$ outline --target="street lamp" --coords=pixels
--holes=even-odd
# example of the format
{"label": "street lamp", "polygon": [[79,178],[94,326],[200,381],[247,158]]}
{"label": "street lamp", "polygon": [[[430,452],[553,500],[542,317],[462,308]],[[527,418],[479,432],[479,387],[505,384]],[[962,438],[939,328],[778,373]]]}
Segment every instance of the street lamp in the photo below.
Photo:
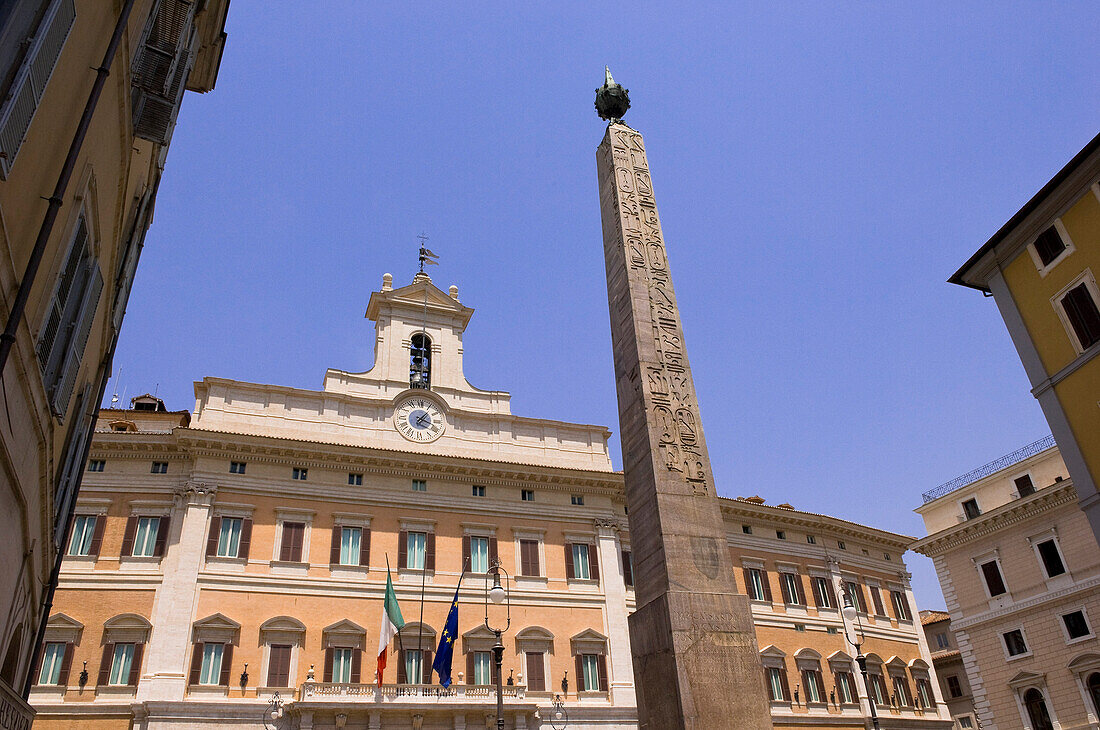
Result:
{"label": "street lamp", "polygon": [[[508,586],[509,574],[503,568],[498,558],[492,565],[487,572],[492,574],[493,580],[491,588],[487,587],[485,599],[485,625],[488,630],[494,633],[496,641],[492,648],[496,672],[497,714],[497,730],[504,730],[502,686],[502,663],[504,648],[501,637],[503,632],[507,631],[510,626],[510,586]],[[506,622],[503,628],[495,628],[489,624],[489,606],[490,602],[497,605],[505,604],[506,608]],[[505,575],[505,585],[501,586],[501,573]]]}
{"label": "street lamp", "polygon": [[[849,643],[854,646],[857,654],[856,660],[862,675],[867,692],[867,698],[874,730],[879,730],[880,726],[877,718],[876,705],[867,669],[866,658],[861,649],[866,638],[856,609],[849,595],[845,595],[844,605],[842,612],[845,636]],[[854,624],[855,636],[859,638],[858,643],[849,633],[849,627]]]}
{"label": "street lamp", "polygon": [[563,730],[567,727],[568,717],[564,701],[561,696],[556,694],[552,701],[552,708],[549,723],[553,730]]}
{"label": "street lamp", "polygon": [[[284,713],[282,700],[278,692],[275,692],[268,705],[265,709],[262,718],[263,726],[269,730],[273,727],[278,727],[277,722],[283,715]],[[272,726],[268,724],[269,717],[272,722]]]}

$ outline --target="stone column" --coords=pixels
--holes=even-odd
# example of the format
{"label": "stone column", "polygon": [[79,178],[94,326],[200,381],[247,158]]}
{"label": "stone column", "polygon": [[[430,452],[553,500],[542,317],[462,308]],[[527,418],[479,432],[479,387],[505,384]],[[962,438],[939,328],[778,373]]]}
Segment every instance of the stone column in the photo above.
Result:
{"label": "stone column", "polygon": [[626,590],[622,567],[621,545],[618,525],[613,521],[597,519],[598,540],[599,560],[602,567],[603,587],[605,598],[605,615],[607,636],[609,640],[610,698],[613,705],[634,707],[636,703],[626,601]]}
{"label": "stone column", "polygon": [[640,725],[651,730],[701,729],[732,721],[740,730],[772,728],[748,598],[737,594],[725,528],[716,494],[642,137],[624,123],[612,121],[597,151],[597,160],[626,497],[635,569],[635,589],[638,608],[629,621]]}
{"label": "stone column", "polygon": [[171,533],[168,537],[164,558],[161,563],[162,581],[157,590],[151,617],[152,629],[144,660],[144,667],[137,693],[137,701],[167,701],[184,699],[187,685],[187,658],[190,654],[192,626],[197,595],[197,578],[205,552],[206,538],[216,487],[193,482],[177,493],[170,521]]}

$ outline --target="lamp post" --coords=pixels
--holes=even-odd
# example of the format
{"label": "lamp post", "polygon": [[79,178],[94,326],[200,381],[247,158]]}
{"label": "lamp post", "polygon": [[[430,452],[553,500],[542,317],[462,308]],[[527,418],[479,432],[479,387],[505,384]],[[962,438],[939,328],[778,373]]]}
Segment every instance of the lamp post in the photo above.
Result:
{"label": "lamp post", "polygon": [[[867,669],[866,658],[861,648],[865,641],[865,635],[855,607],[852,603],[850,596],[845,595],[844,605],[842,612],[845,636],[848,642],[854,646],[857,654],[856,660],[865,684],[872,723],[874,730],[880,730],[876,709],[876,705]],[[858,643],[848,632],[852,626],[854,635],[859,639]]]}
{"label": "lamp post", "polygon": [[[282,700],[278,692],[275,692],[266,708],[262,717],[263,724],[265,728],[278,727],[277,723],[284,713]],[[267,724],[269,716],[272,721],[272,725]]]}
{"label": "lamp post", "polygon": [[[504,648],[502,641],[502,633],[508,630],[510,626],[510,587],[508,583],[510,576],[503,568],[499,560],[495,560],[486,573],[492,574],[493,580],[491,588],[487,587],[485,599],[485,625],[488,630],[494,633],[496,641],[492,649],[495,664],[496,674],[495,678],[497,701],[496,723],[498,730],[504,730],[502,683],[502,663]],[[489,621],[489,602],[499,605],[503,603],[506,607],[506,624],[501,628],[494,628]],[[505,574],[505,585],[501,586],[501,573]]]}
{"label": "lamp post", "polygon": [[568,716],[565,707],[564,701],[560,695],[555,695],[552,701],[552,708],[549,723],[553,730],[564,730],[568,722]]}

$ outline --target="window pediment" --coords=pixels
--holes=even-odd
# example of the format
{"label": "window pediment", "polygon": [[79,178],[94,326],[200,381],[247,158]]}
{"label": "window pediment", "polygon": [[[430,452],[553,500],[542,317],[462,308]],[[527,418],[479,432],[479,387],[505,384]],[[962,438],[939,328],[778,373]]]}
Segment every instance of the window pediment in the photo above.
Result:
{"label": "window pediment", "polygon": [[216,613],[194,623],[193,630],[194,641],[208,643],[224,643],[235,644],[239,643],[240,624],[220,613]]}
{"label": "window pediment", "polygon": [[1067,664],[1067,668],[1072,672],[1082,672],[1100,668],[1100,654],[1092,653],[1086,653],[1077,656]]}
{"label": "window pediment", "polygon": [[109,643],[143,643],[147,642],[151,626],[148,620],[136,614],[123,614],[107,620],[104,624],[105,641]]}
{"label": "window pediment", "polygon": [[489,651],[496,642],[495,634],[488,629],[482,624],[462,634],[464,653],[472,652]]}
{"label": "window pediment", "polygon": [[260,640],[262,644],[286,644],[302,646],[304,642],[305,625],[296,619],[285,615],[269,619],[260,626]]}
{"label": "window pediment", "polygon": [[821,658],[821,654],[812,648],[804,647],[794,654],[795,658],[799,659],[820,660]]}
{"label": "window pediment", "polygon": [[78,645],[84,627],[82,623],[62,613],[52,615],[47,623],[45,641],[71,642]]}
{"label": "window pediment", "polygon": [[324,628],[322,632],[324,648],[335,647],[349,647],[359,649],[365,648],[365,642],[366,630],[362,627],[349,620],[345,619]]}
{"label": "window pediment", "polygon": [[1040,686],[1044,683],[1045,675],[1026,671],[1020,671],[1009,680],[1008,684],[1012,687],[1019,689],[1031,686]]}
{"label": "window pediment", "polygon": [[781,659],[786,657],[787,654],[774,645],[768,645],[768,646],[760,650],[759,653],[761,657],[769,657]]}
{"label": "window pediment", "polygon": [[587,629],[575,635],[570,639],[571,649],[571,653],[575,655],[580,654],[607,654],[607,637],[592,629]]}
{"label": "window pediment", "polygon": [[536,652],[553,653],[553,649],[554,635],[548,630],[539,626],[525,628],[516,634],[516,639],[517,652]]}
{"label": "window pediment", "polygon": [[887,661],[885,663],[889,668],[897,670],[903,670],[907,668],[908,664],[898,656],[894,655]]}

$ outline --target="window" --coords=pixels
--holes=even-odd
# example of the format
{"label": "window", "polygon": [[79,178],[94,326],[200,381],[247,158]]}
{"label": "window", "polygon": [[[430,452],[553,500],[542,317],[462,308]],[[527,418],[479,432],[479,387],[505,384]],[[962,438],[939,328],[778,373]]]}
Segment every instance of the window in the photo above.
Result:
{"label": "window", "polygon": [[630,550],[622,550],[622,560],[624,580],[625,587],[634,587],[634,571],[632,553]]}
{"label": "window", "polygon": [[294,467],[292,470],[292,479],[297,480],[306,480],[308,475],[308,468]]}
{"label": "window", "polygon": [[891,590],[890,594],[896,618],[901,621],[911,621],[912,617],[905,594],[900,591]]}
{"label": "window", "polygon": [[429,389],[431,380],[431,340],[424,332],[413,334],[410,340],[410,388],[418,388]]}
{"label": "window", "polygon": [[930,708],[935,707],[935,700],[929,680],[923,677],[916,678],[917,695],[920,707],[925,708]]}
{"label": "window", "polygon": [[227,517],[222,516],[220,522],[216,555],[220,557],[238,557],[240,550],[243,519],[239,518]]}
{"label": "window", "polygon": [[305,522],[282,522],[282,535],[280,547],[280,560],[286,562],[301,562],[305,528]]}
{"label": "window", "polygon": [[1051,226],[1038,236],[1034,244],[1035,250],[1044,268],[1049,266],[1062,252],[1066,250],[1066,246],[1059,234],[1055,226]]}
{"label": "window", "polygon": [[269,650],[269,660],[267,682],[268,687],[290,687],[290,667],[292,646],[288,645],[272,644]]}
{"label": "window", "polygon": [[841,704],[851,704],[855,703],[854,680],[852,674],[846,671],[841,671],[836,673],[835,678],[835,683],[838,699]]}
{"label": "window", "polygon": [[571,545],[573,572],[573,577],[584,580],[590,579],[591,575],[590,571],[589,556],[589,546],[585,544],[579,544],[575,543]]}
{"label": "window", "polygon": [[1056,576],[1064,574],[1066,570],[1054,538],[1043,541],[1037,544],[1036,548],[1040,557],[1045,571],[1048,578],[1052,578]]}
{"label": "window", "polygon": [[876,705],[884,706],[888,704],[888,694],[884,678],[882,673],[868,673],[870,679],[871,689]]}
{"label": "window", "polygon": [[973,724],[970,716],[961,716],[957,718],[960,730],[969,730],[973,728]]}
{"label": "window", "polygon": [[811,583],[815,601],[818,608],[832,609],[837,607],[833,603],[833,598],[831,586],[827,578],[821,577],[812,577]]}
{"label": "window", "polygon": [[343,565],[361,565],[361,551],[363,532],[362,528],[358,527],[339,526],[339,545],[338,564]]}
{"label": "window", "polygon": [[846,550],[846,546],[844,541],[838,541],[837,544],[838,549],[842,550]]}
{"label": "window", "polygon": [[224,645],[220,643],[203,643],[201,653],[201,664],[198,685],[218,685],[221,675]]}
{"label": "window", "polygon": [[545,672],[544,653],[540,652],[526,652],[526,683],[528,691],[541,692],[546,690],[545,681]]}
{"label": "window", "polygon": [[160,517],[139,517],[137,522],[131,555],[138,557],[153,557],[156,553],[156,546],[160,523]]}
{"label": "window", "polygon": [[749,525],[742,525],[742,530],[743,534],[750,535],[752,534],[752,527]]}
{"label": "window", "polygon": [[149,18],[142,45],[135,55],[131,70],[133,106],[132,126],[134,136],[167,146],[171,138],[189,73],[193,63],[191,42],[194,25],[194,4],[175,1],[157,3],[157,10]]}
{"label": "window", "polygon": [[786,536],[785,531],[781,530],[776,530],[776,538],[780,540],[785,540]]}
{"label": "window", "polygon": [[809,544],[816,544],[816,537],[812,535],[807,535],[806,537],[808,545]]}
{"label": "window", "polygon": [[90,472],[103,472],[105,467],[105,460],[99,459],[93,459],[88,462],[87,470]]}
{"label": "window", "polygon": [[134,667],[135,643],[115,643],[110,658],[110,671],[107,684],[117,686],[130,684],[130,676]]}
{"label": "window", "polygon": [[246,469],[246,462],[232,461],[231,460],[229,472],[235,474],[244,474]]}
{"label": "window", "polygon": [[782,668],[772,667],[766,668],[768,683],[770,701],[789,701],[789,695],[785,673]]}
{"label": "window", "polygon": [[887,553],[883,553],[884,560],[889,561],[893,560],[892,559],[891,554]]}
{"label": "window", "polygon": [[956,675],[951,675],[946,677],[946,681],[949,695],[952,698],[957,698],[963,695],[960,682]]}
{"label": "window", "polygon": [[909,707],[913,705],[912,696],[908,682],[904,676],[894,675],[891,677],[894,692],[898,702],[902,706]]}
{"label": "window", "polygon": [[476,485],[472,485],[472,497],[485,497],[486,493],[486,490],[484,486]]}
{"label": "window", "polygon": [[331,681],[335,683],[350,683],[352,678],[353,648],[333,648],[332,653],[332,676]]}
{"label": "window", "polygon": [[168,462],[152,462],[151,469],[150,473],[157,474],[166,474],[168,471]]}
{"label": "window", "polygon": [[1082,610],[1077,610],[1062,616],[1067,635],[1070,640],[1081,638],[1092,634]]}
{"label": "window", "polygon": [[780,572],[780,583],[784,601],[788,605],[805,605],[805,600],[804,593],[799,576],[792,573]]}
{"label": "window", "polygon": [[470,571],[476,573],[487,573],[489,569],[489,538],[481,536],[471,536],[469,541],[470,563]]}
{"label": "window", "polygon": [[766,601],[770,601],[770,590],[768,587],[766,575],[763,570],[756,568],[745,568],[745,574],[746,590],[751,600]]}
{"label": "window", "polygon": [[1031,476],[1028,473],[1013,480],[1018,494],[1021,498],[1031,495],[1035,492],[1035,488],[1033,484]]}
{"label": "window", "polygon": [[584,506],[584,495],[573,494],[571,497],[571,504],[575,506]]}
{"label": "window", "polygon": [[362,486],[363,482],[363,473],[349,473],[348,478],[348,485],[353,486]]}
{"label": "window", "polygon": [[1028,653],[1028,649],[1021,630],[1017,629],[1002,634],[1008,655],[1013,657],[1022,655]]}
{"label": "window", "polygon": [[491,653],[487,651],[474,652],[473,668],[474,666],[473,680],[473,684],[488,685],[493,683],[492,676],[492,664]]}
{"label": "window", "polygon": [[971,498],[962,502],[961,505],[966,519],[974,519],[980,516],[981,512],[975,499]]}
{"label": "window", "polygon": [[863,592],[859,584],[853,581],[846,581],[844,585],[845,589],[845,594],[847,601],[861,613],[867,613],[867,608]]}
{"label": "window", "polygon": [[1054,726],[1050,718],[1042,692],[1034,687],[1027,690],[1023,695],[1024,704],[1031,722],[1031,726],[1033,730],[1053,730]]}
{"label": "window", "polygon": [[868,588],[872,598],[872,602],[874,607],[876,616],[887,616],[886,612],[882,602],[880,590],[877,586],[869,585]]}
{"label": "window", "polygon": [[601,681],[606,673],[601,665],[603,657],[601,655],[589,654],[579,655],[579,672],[581,673],[582,685],[582,690],[590,692],[597,692],[606,690]]}
{"label": "window", "polygon": [[995,560],[984,563],[980,566],[990,597],[994,597],[1005,594],[1007,590],[998,564]]}
{"label": "window", "polygon": [[1087,349],[1100,340],[1100,311],[1086,283],[1082,282],[1067,292],[1060,300],[1061,306],[1082,350]]}
{"label": "window", "polygon": [[539,548],[539,541],[532,539],[520,539],[521,576],[536,577],[541,575]]}
{"label": "window", "polygon": [[425,568],[426,546],[426,533],[422,532],[408,532],[406,537],[407,555],[406,568],[416,570],[422,570]]}
{"label": "window", "polygon": [[521,500],[530,502],[534,500],[534,491],[527,489],[521,489]]}
{"label": "window", "polygon": [[947,634],[944,632],[940,632],[935,635],[935,639],[936,643],[938,649],[948,649],[950,646],[949,640]]}
{"label": "window", "polygon": [[423,683],[424,675],[424,662],[423,651],[416,649],[409,649],[404,651],[404,674],[406,682],[416,684]]}
{"label": "window", "polygon": [[821,703],[825,702],[825,693],[823,679],[819,670],[813,669],[807,669],[802,672],[802,677],[806,692],[806,701],[809,703]]}
{"label": "window", "polygon": [[413,479],[412,482],[412,491],[417,492],[426,492],[426,480]]}
{"label": "window", "polygon": [[[38,685],[57,685],[67,683],[67,675],[62,683],[62,669],[66,662],[66,652],[69,651],[68,663],[71,664],[71,650],[68,650],[68,644],[63,642],[50,642],[45,644],[43,651],[38,679]],[[66,669],[65,674],[69,674]]]}
{"label": "window", "polygon": [[838,628],[834,626],[829,626],[825,628],[828,635],[835,635],[839,633]]}
{"label": "window", "polygon": [[797,632],[805,632],[807,626],[803,623],[794,623],[794,630]]}
{"label": "window", "polygon": [[[94,537],[99,520],[98,516],[92,515],[77,515],[74,519],[71,538],[68,547],[68,556],[86,556],[98,553],[98,546],[93,550]],[[102,529],[99,536],[102,537]]]}

